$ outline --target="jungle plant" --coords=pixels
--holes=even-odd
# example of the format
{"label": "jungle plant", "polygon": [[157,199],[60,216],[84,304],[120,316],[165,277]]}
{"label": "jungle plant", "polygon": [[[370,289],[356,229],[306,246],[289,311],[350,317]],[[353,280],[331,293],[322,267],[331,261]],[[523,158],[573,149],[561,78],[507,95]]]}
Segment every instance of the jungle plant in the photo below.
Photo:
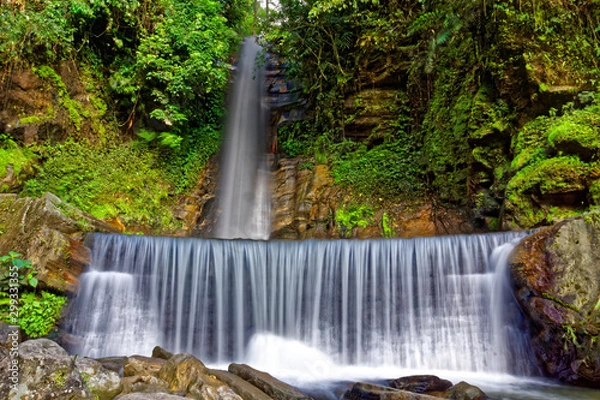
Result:
{"label": "jungle plant", "polygon": [[342,236],[347,238],[351,237],[353,228],[358,227],[366,227],[370,222],[374,214],[373,210],[369,205],[363,204],[358,205],[352,204],[339,208],[336,212],[335,218]]}
{"label": "jungle plant", "polygon": [[0,256],[0,292],[7,292],[11,286],[11,279],[18,279],[17,285],[22,288],[29,286],[34,289],[37,287],[38,281],[34,276],[38,273],[33,267],[31,261],[22,259],[22,255],[11,250],[8,255]]}
{"label": "jungle plant", "polygon": [[60,317],[63,307],[66,302],[66,298],[45,291],[41,291],[41,296],[31,292],[22,293],[20,301],[19,318],[19,325],[29,337],[34,338],[48,335]]}
{"label": "jungle plant", "polygon": [[389,216],[387,212],[384,212],[382,216],[382,221],[381,219],[383,237],[387,238],[391,238],[394,237],[395,233],[390,220]]}

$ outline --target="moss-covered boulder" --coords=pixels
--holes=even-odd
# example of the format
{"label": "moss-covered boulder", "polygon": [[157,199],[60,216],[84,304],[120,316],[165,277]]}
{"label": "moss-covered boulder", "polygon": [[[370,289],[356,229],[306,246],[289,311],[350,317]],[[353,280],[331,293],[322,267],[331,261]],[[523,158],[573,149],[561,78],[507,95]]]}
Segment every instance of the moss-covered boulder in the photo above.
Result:
{"label": "moss-covered boulder", "polygon": [[40,289],[49,289],[61,293],[77,291],[77,276],[81,273],[89,258],[89,251],[82,243],[84,233],[93,231],[106,232],[115,231],[109,225],[86,214],[49,193],[39,198],[19,197],[13,194],[0,194],[0,254],[6,254],[11,251],[20,253],[23,258],[30,260],[36,270]]}
{"label": "moss-covered boulder", "polygon": [[530,322],[533,348],[540,363],[546,373],[565,382],[600,388],[600,344],[597,339],[600,332],[600,215],[596,212],[583,217],[569,219],[538,232],[523,241],[513,254],[511,262],[511,271],[516,287],[516,296]]}
{"label": "moss-covered boulder", "polygon": [[527,228],[552,224],[565,218],[578,215],[600,204],[600,127],[598,120],[600,105],[593,104],[583,109],[577,110],[568,110],[561,116],[540,117],[525,125],[517,135],[512,145],[514,154],[510,170],[512,176],[506,186],[503,224],[505,228]]}
{"label": "moss-covered boulder", "polygon": [[[23,342],[19,347],[18,358],[6,357],[0,361],[0,371],[3,377],[10,377],[10,366],[18,365],[20,378],[16,381],[17,385],[13,386],[8,378],[0,381],[0,397],[4,399],[13,398],[25,398],[33,400],[37,400],[54,398],[68,400],[94,400],[94,395],[86,385],[85,381],[80,373],[73,360],[65,350],[52,341],[45,339],[39,339]],[[15,360],[19,364],[14,364]]]}

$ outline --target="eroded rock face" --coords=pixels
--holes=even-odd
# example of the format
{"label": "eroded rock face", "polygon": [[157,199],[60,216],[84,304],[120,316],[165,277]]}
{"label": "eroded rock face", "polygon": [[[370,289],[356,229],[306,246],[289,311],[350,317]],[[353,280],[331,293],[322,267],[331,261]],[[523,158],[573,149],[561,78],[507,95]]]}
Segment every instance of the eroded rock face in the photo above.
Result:
{"label": "eroded rock face", "polygon": [[82,243],[83,233],[92,231],[105,232],[115,232],[110,226],[84,213],[49,193],[39,198],[20,198],[12,194],[0,194],[0,244],[0,254],[6,254],[10,251],[16,251],[31,262],[37,271],[36,277],[39,281],[39,288],[51,290],[62,293],[75,293],[77,289],[78,276],[89,261],[89,251]]}
{"label": "eroded rock face", "polygon": [[511,261],[511,271],[516,287],[517,299],[530,320],[533,348],[544,371],[549,375],[569,383],[595,387],[600,387],[600,344],[597,339],[600,329],[600,226],[594,223],[590,217],[567,220],[540,231],[523,241],[516,249]]}
{"label": "eroded rock face", "polygon": [[[319,239],[400,237],[405,238],[451,234],[474,233],[477,229],[469,213],[465,210],[436,207],[426,199],[419,199],[417,203],[406,202],[391,204],[379,204],[372,207],[374,212],[366,227],[342,227],[336,220],[336,212],[349,204],[361,204],[361,200],[348,191],[341,188],[334,183],[329,167],[321,164],[315,165],[297,158],[283,158],[278,161],[273,176],[272,221],[271,239]],[[388,221],[388,232],[384,232],[384,212]]]}

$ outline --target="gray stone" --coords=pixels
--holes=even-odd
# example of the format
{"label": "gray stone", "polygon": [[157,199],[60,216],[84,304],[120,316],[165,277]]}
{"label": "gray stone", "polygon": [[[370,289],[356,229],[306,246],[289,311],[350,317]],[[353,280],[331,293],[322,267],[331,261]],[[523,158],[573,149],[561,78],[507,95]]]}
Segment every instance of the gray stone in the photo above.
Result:
{"label": "gray stone", "polygon": [[51,290],[63,293],[67,292],[76,293],[78,284],[77,278],[89,260],[89,250],[81,242],[82,233],[95,231],[104,232],[116,232],[109,225],[86,214],[50,193],[38,198],[21,198],[11,195],[0,195],[0,226],[3,232],[0,236],[0,255],[13,251],[20,253],[26,259],[30,260],[37,272],[38,288]]}
{"label": "gray stone", "polygon": [[223,382],[233,389],[233,391],[243,398],[245,400],[271,400],[273,399],[256,387],[238,376],[227,371],[217,370],[209,370],[209,374],[216,376],[216,378]]}
{"label": "gray stone", "polygon": [[230,373],[234,374],[245,380],[261,390],[266,394],[276,400],[308,400],[312,398],[297,389],[273,377],[267,373],[257,370],[245,364],[231,364],[228,369]]}
{"label": "gray stone", "polygon": [[169,394],[173,393],[169,390],[167,382],[154,376],[147,376],[142,376],[124,377],[121,381],[123,389],[120,395],[115,399],[118,399],[128,394],[135,393],[162,393]]}
{"label": "gray stone", "polygon": [[122,387],[120,377],[116,372],[104,368],[101,363],[95,360],[87,358],[77,358],[75,364],[89,389],[100,400],[111,400],[122,391]]}
{"label": "gray stone", "polygon": [[406,391],[379,385],[361,382],[357,382],[352,387],[352,388],[345,393],[342,399],[345,400],[432,400],[439,399],[439,397],[430,396],[430,395],[413,393]]}
{"label": "gray stone", "polygon": [[[20,371],[20,377],[18,389],[18,396],[32,400],[58,399],[65,400],[94,400],[94,396],[85,383],[77,368],[73,359],[56,343],[47,339],[37,339],[24,342],[19,346],[19,354],[18,358]],[[0,375],[8,378],[10,371],[10,366],[13,359],[9,357],[0,361]],[[9,380],[4,379],[0,381],[0,398],[9,398],[9,393],[11,389]]]}
{"label": "gray stone", "polygon": [[160,393],[133,393],[129,394],[115,398],[115,400],[190,400],[185,397],[175,395]]}
{"label": "gray stone", "polygon": [[475,386],[469,384],[466,382],[462,381],[447,390],[444,395],[444,398],[455,400],[487,400],[488,398],[486,394],[482,390]]}
{"label": "gray stone", "polygon": [[159,372],[165,363],[165,360],[157,358],[153,358],[142,356],[137,355],[128,357],[126,362],[125,362],[123,374],[126,377],[141,375],[157,376]]}
{"label": "gray stone", "polygon": [[170,359],[174,354],[170,352],[159,346],[155,346],[152,352],[152,357],[154,358],[158,358],[166,360]]}
{"label": "gray stone", "polygon": [[451,382],[432,375],[417,375],[413,376],[402,377],[391,381],[388,384],[393,388],[404,390],[415,393],[442,392],[448,389],[452,386]]}

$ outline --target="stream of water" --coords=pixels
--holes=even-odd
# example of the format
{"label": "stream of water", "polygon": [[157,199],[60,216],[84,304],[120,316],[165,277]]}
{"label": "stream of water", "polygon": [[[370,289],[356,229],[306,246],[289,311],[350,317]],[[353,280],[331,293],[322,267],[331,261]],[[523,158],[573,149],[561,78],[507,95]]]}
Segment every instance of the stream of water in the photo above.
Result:
{"label": "stream of water", "polygon": [[175,352],[190,352],[212,365],[245,362],[301,386],[324,387],[340,380],[390,378],[417,373],[434,373],[447,379],[470,381],[495,394],[496,398],[523,399],[598,399],[598,391],[574,391],[536,377],[539,373],[534,363],[525,334],[520,327],[520,312],[513,302],[507,282],[506,257],[523,232],[497,234],[390,240],[268,242],[264,241],[184,239],[97,234],[93,236],[91,266],[81,277],[80,292],[72,306],[64,328],[81,339],[81,347],[71,351],[91,357],[131,354],[149,354],[156,344]]}

